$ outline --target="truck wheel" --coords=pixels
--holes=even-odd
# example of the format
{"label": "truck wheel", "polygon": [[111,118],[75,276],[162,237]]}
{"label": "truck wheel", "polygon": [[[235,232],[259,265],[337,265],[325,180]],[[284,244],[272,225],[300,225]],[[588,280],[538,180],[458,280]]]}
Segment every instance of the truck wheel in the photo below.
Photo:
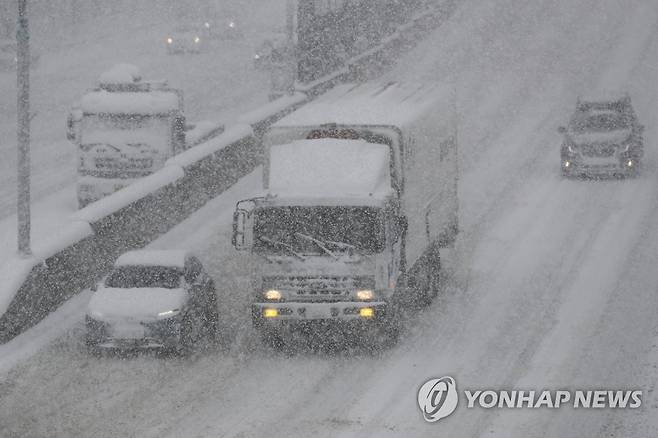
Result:
{"label": "truck wheel", "polygon": [[101,352],[97,345],[96,341],[89,338],[85,338],[85,347],[88,354],[92,356],[99,357],[101,356]]}
{"label": "truck wheel", "polygon": [[380,345],[384,348],[390,348],[394,346],[398,343],[400,335],[402,322],[401,321],[401,313],[397,310],[393,310],[393,313],[388,316],[382,323],[379,328],[381,339]]}

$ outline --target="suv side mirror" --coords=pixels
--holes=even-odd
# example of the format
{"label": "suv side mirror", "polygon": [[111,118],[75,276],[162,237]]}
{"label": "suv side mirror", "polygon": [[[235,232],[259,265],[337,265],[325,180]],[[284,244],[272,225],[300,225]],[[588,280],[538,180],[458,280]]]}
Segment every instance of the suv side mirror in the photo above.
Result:
{"label": "suv side mirror", "polygon": [[564,134],[568,131],[567,130],[565,126],[559,126],[557,129],[558,133],[563,134]]}

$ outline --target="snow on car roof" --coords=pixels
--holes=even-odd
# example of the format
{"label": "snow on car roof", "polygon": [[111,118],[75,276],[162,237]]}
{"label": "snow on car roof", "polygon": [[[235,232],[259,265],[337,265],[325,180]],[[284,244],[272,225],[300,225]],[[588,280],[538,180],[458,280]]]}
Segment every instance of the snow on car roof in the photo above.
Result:
{"label": "snow on car roof", "polygon": [[596,93],[580,95],[578,98],[578,104],[604,104],[609,103],[620,102],[626,100],[630,100],[630,96],[627,92],[616,90],[606,90]]}
{"label": "snow on car roof", "polygon": [[185,259],[187,255],[186,251],[176,250],[138,250],[127,252],[120,256],[115,263],[115,266],[162,266],[179,268],[183,268],[185,264]]}
{"label": "snow on car roof", "polygon": [[287,197],[325,196],[334,198],[338,196],[353,197],[371,196],[381,198],[389,194],[392,190],[390,181],[389,158],[390,151],[387,145],[369,143],[362,140],[323,139],[301,140],[289,144],[272,146],[270,153],[269,188],[270,193]]}
{"label": "snow on car roof", "polygon": [[334,123],[344,125],[365,125],[406,126],[412,121],[427,114],[428,109],[442,102],[446,105],[451,105],[454,99],[452,89],[442,84],[424,84],[391,82],[386,83],[349,84],[338,86],[275,123],[273,127],[296,126],[315,126],[323,124]]}
{"label": "snow on car roof", "polygon": [[147,92],[110,92],[103,90],[96,90],[87,93],[81,98],[80,106],[83,112],[88,114],[109,113],[120,114],[125,113],[148,114],[164,114],[179,109],[179,96],[173,91],[160,90]]}

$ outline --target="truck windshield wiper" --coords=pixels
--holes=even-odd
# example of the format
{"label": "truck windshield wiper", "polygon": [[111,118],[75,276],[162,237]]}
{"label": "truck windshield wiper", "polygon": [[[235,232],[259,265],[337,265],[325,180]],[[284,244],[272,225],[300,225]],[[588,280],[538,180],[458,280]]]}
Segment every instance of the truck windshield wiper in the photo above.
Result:
{"label": "truck windshield wiper", "polygon": [[339,249],[354,250],[356,249],[356,246],[354,245],[343,242],[337,241],[326,240],[322,241],[326,244],[330,244]]}
{"label": "truck windshield wiper", "polygon": [[281,247],[287,250],[291,254],[304,262],[306,259],[304,256],[295,251],[292,245],[279,241],[271,239],[265,236],[259,236],[258,239],[262,241],[270,244],[276,246]]}
{"label": "truck windshield wiper", "polygon": [[295,235],[304,239],[310,241],[314,243],[326,253],[335,259],[338,260],[339,257],[331,251],[325,246],[325,243],[320,240],[307,235],[302,233],[296,232]]}

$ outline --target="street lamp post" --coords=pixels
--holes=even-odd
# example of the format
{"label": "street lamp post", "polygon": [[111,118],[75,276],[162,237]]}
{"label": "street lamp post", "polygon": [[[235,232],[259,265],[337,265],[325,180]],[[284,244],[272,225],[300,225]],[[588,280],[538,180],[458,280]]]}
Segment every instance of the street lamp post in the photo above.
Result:
{"label": "street lamp post", "polygon": [[18,23],[16,35],[17,43],[17,140],[18,159],[17,163],[18,167],[17,190],[18,248],[19,254],[25,257],[31,255],[30,242],[30,145],[29,86],[29,66],[30,62],[29,49],[29,38],[26,0],[18,0]]}

